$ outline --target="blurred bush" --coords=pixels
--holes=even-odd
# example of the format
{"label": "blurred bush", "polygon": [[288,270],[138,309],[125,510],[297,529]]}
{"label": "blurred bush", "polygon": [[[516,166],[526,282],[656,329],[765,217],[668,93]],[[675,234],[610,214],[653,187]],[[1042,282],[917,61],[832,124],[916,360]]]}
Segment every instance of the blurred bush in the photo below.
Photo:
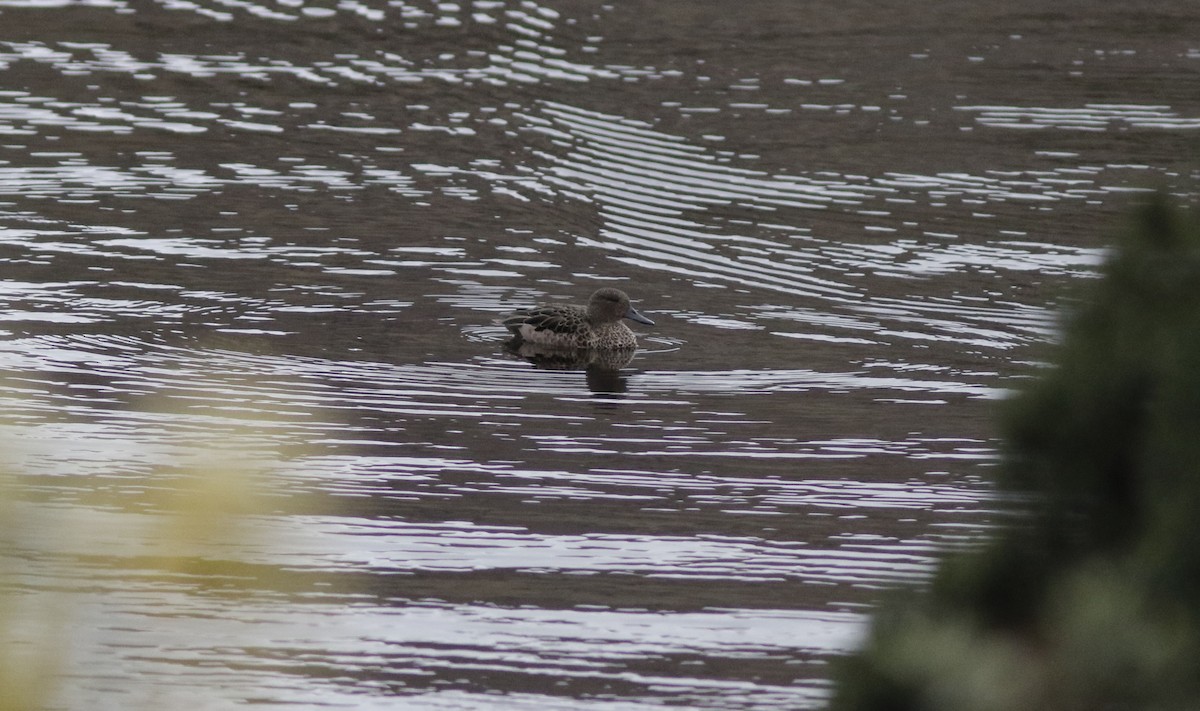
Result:
{"label": "blurred bush", "polygon": [[[267,576],[248,580],[234,557],[243,546],[259,543],[254,520],[280,511],[281,503],[271,475],[283,462],[266,451],[257,431],[268,420],[226,418],[215,432],[176,444],[160,464],[145,472],[121,458],[153,438],[131,436],[125,449],[111,449],[104,481],[92,482],[67,471],[48,479],[21,474],[16,451],[21,449],[18,427],[7,427],[0,449],[6,456],[0,467],[0,711],[24,711],[62,707],[58,697],[89,670],[74,667],[76,646],[87,643],[105,623],[78,609],[88,594],[102,594],[104,581],[91,582],[100,570],[109,581],[127,575],[145,585],[202,592],[209,586],[218,587],[226,597],[252,593],[274,582]],[[146,594],[143,613],[149,617],[188,613],[171,609],[169,601]],[[127,684],[122,690],[131,700],[126,708],[157,708],[150,693]]]}
{"label": "blurred bush", "polygon": [[1004,447],[999,486],[1021,504],[1021,514],[981,551],[945,560],[928,591],[899,594],[880,609],[864,650],[838,664],[833,711],[1005,711],[1109,709],[1193,709],[1200,706],[1200,224],[1160,198],[1140,210],[1095,284],[1068,318],[1050,368],[1008,404],[1001,423]]}

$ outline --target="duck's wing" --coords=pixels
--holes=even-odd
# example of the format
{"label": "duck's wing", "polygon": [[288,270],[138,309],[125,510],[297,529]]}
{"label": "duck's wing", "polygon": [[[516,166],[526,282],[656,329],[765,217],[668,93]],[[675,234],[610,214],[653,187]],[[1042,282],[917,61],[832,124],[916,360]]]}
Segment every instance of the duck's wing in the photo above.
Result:
{"label": "duck's wing", "polygon": [[502,324],[515,333],[519,333],[523,326],[530,326],[536,331],[546,330],[558,334],[569,334],[577,332],[584,322],[586,315],[582,309],[578,310],[554,306],[547,307],[536,307],[519,312],[503,320]]}

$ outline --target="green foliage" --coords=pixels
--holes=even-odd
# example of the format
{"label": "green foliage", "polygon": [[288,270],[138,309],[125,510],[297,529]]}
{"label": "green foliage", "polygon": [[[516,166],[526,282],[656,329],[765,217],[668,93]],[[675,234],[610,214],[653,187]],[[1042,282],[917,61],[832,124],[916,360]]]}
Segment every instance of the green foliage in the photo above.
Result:
{"label": "green foliage", "polygon": [[1005,449],[999,486],[1024,501],[1024,515],[981,552],[959,556],[942,564],[930,591],[894,600],[880,612],[865,650],[839,665],[834,711],[972,711],[1195,708],[1200,692],[1200,225],[1160,199],[1141,209],[1093,288],[1069,319],[1051,368],[1008,405],[1003,422]]}

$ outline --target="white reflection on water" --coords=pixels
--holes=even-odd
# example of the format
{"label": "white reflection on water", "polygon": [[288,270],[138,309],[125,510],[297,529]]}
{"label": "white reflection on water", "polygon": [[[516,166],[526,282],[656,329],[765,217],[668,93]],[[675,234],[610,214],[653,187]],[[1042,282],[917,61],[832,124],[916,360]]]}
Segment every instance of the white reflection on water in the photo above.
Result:
{"label": "white reflection on water", "polygon": [[[823,696],[821,685],[717,680],[637,670],[638,665],[717,651],[726,658],[747,660],[791,657],[799,647],[808,653],[835,653],[849,649],[859,639],[864,622],[862,614],[751,610],[661,614],[646,610],[563,610],[446,604],[431,599],[388,608],[349,600],[339,605],[313,598],[305,624],[299,625],[272,600],[224,602],[218,596],[191,596],[159,585],[157,589],[113,581],[103,606],[86,605],[81,614],[100,619],[106,640],[77,639],[79,653],[92,671],[75,692],[82,697],[104,686],[103,679],[124,677],[132,660],[146,671],[146,686],[123,693],[183,701],[185,691],[211,702],[239,700],[236,692],[251,677],[279,703],[352,705],[356,708],[471,708],[562,708],[547,696],[506,695],[499,697],[445,689],[432,681],[446,674],[460,682],[510,677],[524,687],[610,683],[631,691],[665,694],[700,708],[718,707],[743,695],[808,707]],[[162,601],[171,613],[157,615],[153,629],[134,635],[130,630],[144,626],[140,598],[146,594]],[[571,708],[617,709],[633,707],[604,695],[596,699],[571,699]],[[245,655],[237,668],[221,666],[220,657],[239,646]],[[373,687],[383,702],[351,690]],[[110,587],[102,577],[96,584]]]}
{"label": "white reflection on water", "polygon": [[[361,569],[390,574],[507,571],[547,574],[586,575],[620,573],[650,578],[741,581],[745,582],[796,579],[803,582],[877,586],[922,577],[932,570],[937,550],[929,541],[881,541],[824,549],[807,543],[705,534],[692,536],[595,534],[545,535],[511,526],[501,527],[458,521],[418,523],[390,520],[357,520],[349,516],[325,517],[294,515],[277,518],[257,518],[240,527],[247,539],[242,543],[222,542],[219,548],[200,540],[191,551],[183,544],[174,548],[182,555],[215,556],[247,564],[330,571]],[[26,518],[69,519],[69,524],[38,532],[36,556],[47,558],[94,555],[98,550],[115,559],[161,555],[151,531],[163,527],[162,513],[130,514],[91,508],[42,505],[25,513]],[[81,531],[91,532],[85,541],[78,540]]]}
{"label": "white reflection on water", "polygon": [[[89,394],[79,405],[77,422],[56,422],[64,407],[44,412],[51,421],[37,422],[38,407],[22,408],[30,423],[5,428],[12,441],[22,441],[24,489],[46,501],[17,504],[24,518],[48,523],[18,554],[28,559],[20,585],[26,590],[68,589],[73,628],[88,631],[72,641],[79,669],[66,698],[97,693],[111,677],[141,679],[123,693],[168,698],[192,687],[212,704],[249,685],[280,703],[345,700],[332,676],[355,690],[393,687],[421,708],[429,707],[421,679],[505,676],[536,687],[544,680],[622,685],[626,694],[661,694],[702,708],[747,693],[795,706],[816,705],[824,694],[820,681],[756,682],[646,671],[640,667],[671,659],[797,661],[849,651],[861,635],[865,617],[852,609],[793,610],[714,607],[658,612],[638,605],[496,605],[409,597],[409,587],[473,593],[471,581],[438,583],[438,576],[489,575],[527,577],[536,590],[619,576],[649,584],[714,583],[834,585],[869,589],[925,576],[939,548],[925,532],[916,538],[842,534],[805,540],[710,532],[592,532],[552,533],[533,526],[480,523],[446,514],[445,503],[516,499],[527,509],[582,502],[673,513],[711,508],[731,518],[792,511],[849,515],[841,530],[876,510],[888,518],[937,509],[979,510],[989,499],[985,488],[955,484],[764,478],[632,470],[537,470],[508,462],[410,456],[335,456],[298,459],[280,474],[281,504],[312,491],[346,502],[429,503],[438,520],[408,520],[400,511],[380,509],[381,517],[293,512],[247,519],[238,538],[174,553],[226,561],[228,574],[258,580],[265,570],[297,575],[372,574],[371,594],[320,582],[291,593],[247,587],[238,595],[220,594],[221,580],[155,570],[156,543],[145,534],[161,527],[163,514],[144,494],[164,487],[162,468],[187,453],[194,433],[232,423],[237,412],[286,414],[297,394],[273,362],[277,381],[248,381],[201,353],[191,356],[213,369],[203,381],[213,406],[176,416],[125,411]],[[37,348],[57,370],[124,370],[119,347],[97,355]],[[312,430],[294,411],[269,427],[260,422],[244,444],[270,450]],[[142,375],[126,372],[114,394],[139,387],[165,394],[174,370],[147,365]],[[884,441],[832,441],[817,444],[850,453],[907,450]],[[19,380],[8,389],[33,394],[43,383]],[[301,395],[302,411],[314,411],[313,393]],[[248,355],[225,354],[235,361],[254,362]],[[124,356],[142,354],[130,343]]]}
{"label": "white reflection on water", "polygon": [[[620,260],[636,266],[819,300],[836,311],[826,325],[863,313],[879,320],[867,326],[881,336],[904,340],[935,338],[944,341],[1001,349],[1029,341],[1030,334],[1043,339],[1053,331],[1052,315],[1044,307],[994,303],[991,299],[957,294],[934,298],[876,296],[864,290],[861,277],[925,278],[975,270],[991,275],[1013,270],[1043,273],[1091,274],[1103,254],[1099,250],[1008,239],[987,244],[947,242],[949,235],[927,232],[934,241],[899,238],[884,243],[815,237],[796,227],[776,239],[740,234],[704,216],[717,207],[742,207],[750,210],[788,208],[806,210],[861,206],[883,195],[918,192],[929,198],[978,196],[1005,202],[1025,195],[1053,201],[1062,198],[1057,185],[1005,177],[885,175],[875,179],[818,179],[779,175],[722,165],[713,153],[635,122],[560,104],[545,103],[541,116],[525,116],[531,124],[553,127],[572,147],[565,155],[542,154],[550,164],[545,180],[568,194],[582,194],[595,201],[604,223],[597,237],[579,237],[580,245],[618,252]],[[922,324],[920,330],[893,326],[889,322]]]}
{"label": "white reflection on water", "polygon": [[[621,76],[613,70],[571,60],[550,33],[557,29],[558,11],[525,0],[519,7],[505,8],[506,3],[474,3],[476,10],[466,22],[501,27],[500,41],[488,51],[473,48],[461,53],[465,63],[452,51],[435,57],[403,56],[392,48],[361,55],[344,51],[325,60],[294,61],[281,56],[267,59],[239,52],[198,56],[167,52],[147,53],[139,57],[105,43],[56,42],[0,42],[0,71],[23,59],[47,64],[67,75],[125,74],[144,81],[171,74],[206,79],[228,74],[263,82],[283,76],[320,86],[335,86],[347,82],[359,85],[404,84],[431,80],[449,84],[478,83],[497,85],[549,82],[585,82],[596,78],[613,79]],[[278,21],[328,21],[341,10],[378,23],[400,14],[408,30],[419,28],[432,35],[445,32],[449,41],[461,37],[456,28],[462,27],[458,3],[439,3],[431,11],[395,1],[374,9],[354,1],[340,2],[336,8],[306,7],[297,15],[251,2],[220,0],[218,10],[187,0],[169,0],[168,10],[188,10],[224,22],[234,21],[238,13],[228,12],[232,6],[262,19]],[[8,0],[4,5],[38,7],[38,0]],[[503,23],[488,11],[502,8]]]}
{"label": "white reflection on water", "polygon": [[1083,131],[1105,131],[1121,127],[1161,129],[1200,129],[1200,118],[1182,116],[1170,106],[1127,104],[1087,104],[1078,108],[1056,107],[978,105],[956,106],[956,110],[977,114],[976,121],[981,124],[995,127],[1019,129],[1052,129]]}

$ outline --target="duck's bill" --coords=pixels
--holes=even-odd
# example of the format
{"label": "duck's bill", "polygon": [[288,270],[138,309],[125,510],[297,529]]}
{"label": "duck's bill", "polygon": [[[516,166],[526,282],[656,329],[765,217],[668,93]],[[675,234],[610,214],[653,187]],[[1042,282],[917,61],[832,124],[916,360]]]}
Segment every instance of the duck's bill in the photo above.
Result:
{"label": "duck's bill", "polygon": [[648,318],[631,306],[625,317],[636,322],[648,325],[654,325],[654,321]]}

